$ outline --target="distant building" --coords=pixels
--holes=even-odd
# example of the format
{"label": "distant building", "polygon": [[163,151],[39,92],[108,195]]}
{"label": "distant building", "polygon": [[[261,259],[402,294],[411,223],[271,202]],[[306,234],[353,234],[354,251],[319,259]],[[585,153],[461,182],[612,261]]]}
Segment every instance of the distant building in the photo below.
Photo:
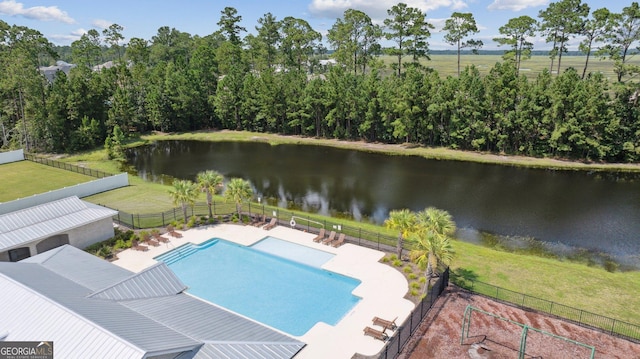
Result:
{"label": "distant building", "polygon": [[49,82],[53,82],[55,78],[58,71],[61,71],[68,75],[71,69],[77,66],[76,64],[70,64],[60,60],[56,62],[56,65],[45,67],[39,67],[40,72],[42,72]]}
{"label": "distant building", "polygon": [[322,60],[319,60],[319,64],[322,66],[332,66],[337,64],[337,61],[334,59],[326,59]]}

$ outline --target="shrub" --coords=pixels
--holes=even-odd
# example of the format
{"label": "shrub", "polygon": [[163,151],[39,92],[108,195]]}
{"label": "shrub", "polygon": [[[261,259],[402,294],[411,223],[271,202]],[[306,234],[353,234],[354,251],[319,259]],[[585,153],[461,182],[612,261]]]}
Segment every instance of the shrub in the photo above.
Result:
{"label": "shrub", "polygon": [[403,272],[406,273],[412,273],[413,271],[412,267],[408,265],[407,264],[404,268],[403,266]]}
{"label": "shrub", "polygon": [[145,230],[141,231],[140,231],[138,235],[141,241],[143,241],[143,242],[151,238],[149,237],[151,236],[149,232]]}
{"label": "shrub", "polygon": [[426,281],[426,277],[420,277],[419,280],[420,283],[424,284]]}
{"label": "shrub", "polygon": [[411,282],[410,287],[413,289],[419,289],[422,285],[420,283],[416,282]]}
{"label": "shrub", "polygon": [[392,260],[392,264],[397,267],[401,267],[403,263],[402,262],[401,260],[396,258],[397,259]]}
{"label": "shrub", "polygon": [[391,261],[394,261],[398,259],[397,255],[395,254],[391,254],[389,258],[390,258]]}
{"label": "shrub", "polygon": [[383,257],[381,261],[384,263],[388,263],[390,260],[390,258],[386,256],[384,257]]}
{"label": "shrub", "polygon": [[417,289],[411,289],[410,294],[412,296],[418,296],[420,293],[421,292]]}
{"label": "shrub", "polygon": [[130,242],[128,243],[126,242],[122,239],[118,239],[115,244],[113,248],[115,249],[113,250],[117,250],[129,248],[131,246]]}
{"label": "shrub", "polygon": [[410,273],[408,276],[409,279],[412,280],[417,278],[417,275],[414,273]]}
{"label": "shrub", "polygon": [[619,268],[619,264],[614,261],[607,259],[609,260],[605,260],[604,265],[605,270],[612,273],[616,272]]}
{"label": "shrub", "polygon": [[195,226],[196,224],[197,218],[194,216],[190,218],[186,225],[187,228],[191,228]]}
{"label": "shrub", "polygon": [[96,254],[101,257],[103,258],[107,258],[111,256],[112,256],[113,253],[112,248],[106,245],[102,245]]}

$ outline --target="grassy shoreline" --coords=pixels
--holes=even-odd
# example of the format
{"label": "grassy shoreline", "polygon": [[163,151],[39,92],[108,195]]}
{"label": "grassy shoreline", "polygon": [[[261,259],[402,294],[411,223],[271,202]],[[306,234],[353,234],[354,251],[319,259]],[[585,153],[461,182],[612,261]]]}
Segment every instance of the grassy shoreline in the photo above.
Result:
{"label": "grassy shoreline", "polygon": [[265,142],[272,145],[287,144],[316,145],[380,153],[390,155],[397,155],[420,156],[428,159],[460,161],[533,168],[565,170],[608,171],[631,172],[640,172],[640,164],[632,163],[590,163],[548,158],[537,158],[521,156],[502,155],[487,153],[456,150],[440,147],[424,147],[415,145],[371,143],[360,141],[348,141],[297,136],[286,136],[274,134],[258,133],[243,131],[224,131],[204,131],[184,133],[175,133],[169,134],[161,133],[149,134],[140,136],[140,140],[130,144],[130,146],[137,146],[147,144],[154,141],[169,140],[191,140],[217,142],[230,141],[255,142]]}

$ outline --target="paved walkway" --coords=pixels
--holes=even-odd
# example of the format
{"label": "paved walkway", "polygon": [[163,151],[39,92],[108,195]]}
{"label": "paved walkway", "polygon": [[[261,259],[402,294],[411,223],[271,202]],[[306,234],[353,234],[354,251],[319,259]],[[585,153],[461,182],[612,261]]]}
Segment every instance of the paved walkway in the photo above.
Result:
{"label": "paved walkway", "polygon": [[178,232],[183,234],[182,238],[169,237],[172,242],[155,247],[150,246],[148,251],[142,252],[129,249],[119,253],[115,264],[132,271],[137,272],[156,263],[152,258],[188,242],[197,244],[215,237],[245,245],[251,245],[267,236],[271,236],[335,254],[333,258],[323,265],[324,269],[359,279],[362,283],[354,289],[353,294],[362,298],[358,304],[335,326],[319,322],[304,335],[296,338],[308,344],[296,357],[306,359],[342,358],[349,359],[356,353],[367,355],[375,355],[384,347],[383,342],[363,334],[363,329],[367,326],[372,326],[372,318],[376,316],[390,320],[397,317],[397,324],[403,323],[414,307],[413,303],[403,298],[408,290],[408,283],[400,271],[378,261],[384,256],[383,252],[350,244],[345,244],[337,248],[313,242],[315,235],[281,226],[268,231],[256,227],[231,224],[212,225]]}

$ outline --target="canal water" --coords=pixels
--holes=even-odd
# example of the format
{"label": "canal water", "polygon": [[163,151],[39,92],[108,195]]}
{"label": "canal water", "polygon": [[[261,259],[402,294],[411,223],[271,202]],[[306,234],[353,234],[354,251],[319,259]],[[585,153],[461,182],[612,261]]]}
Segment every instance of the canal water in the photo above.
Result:
{"label": "canal water", "polygon": [[453,216],[464,240],[481,241],[481,232],[522,239],[533,239],[547,243],[557,251],[576,248],[613,255],[620,263],[640,264],[640,175],[624,173],[548,170],[452,161],[430,160],[414,156],[396,156],[320,146],[300,145],[271,145],[259,142],[161,141],[150,145],[127,150],[129,163],[143,179],[169,182],[173,178],[194,180],[198,172],[209,169],[222,173],[227,180],[238,176],[250,181],[256,194],[280,206],[328,215],[352,217],[357,220],[383,223],[391,210],[406,208],[417,211],[432,206],[446,210]]}

